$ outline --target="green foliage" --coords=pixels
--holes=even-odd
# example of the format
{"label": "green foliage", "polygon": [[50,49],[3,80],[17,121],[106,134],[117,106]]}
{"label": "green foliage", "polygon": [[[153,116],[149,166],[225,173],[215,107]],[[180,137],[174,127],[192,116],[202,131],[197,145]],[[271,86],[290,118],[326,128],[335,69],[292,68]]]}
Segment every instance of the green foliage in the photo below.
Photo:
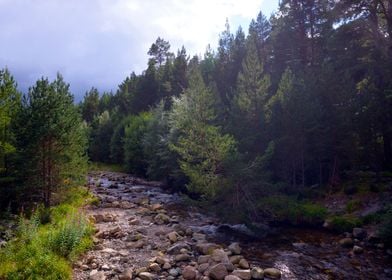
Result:
{"label": "green foliage", "polygon": [[83,242],[84,237],[92,230],[89,227],[88,222],[82,213],[70,213],[65,219],[56,231],[52,232],[49,236],[49,246],[51,250],[62,257],[71,258],[77,254],[83,251],[92,245],[87,242]]}
{"label": "green foliage", "polygon": [[147,131],[148,124],[151,119],[151,113],[142,113],[136,116],[130,116],[127,120],[125,126],[124,149],[124,154],[126,169],[127,171],[140,176],[146,176],[147,166],[143,150],[142,141],[144,136]]}
{"label": "green foliage", "polygon": [[361,205],[361,201],[357,200],[350,200],[349,202],[348,200],[346,207],[346,211],[349,213],[351,213],[361,208],[362,204]]}
{"label": "green foliage", "polygon": [[270,196],[263,198],[259,201],[258,208],[265,213],[265,212],[269,213],[266,216],[273,217],[275,221],[284,222],[288,222],[295,225],[301,225],[301,224],[317,226],[321,224],[324,220],[326,218],[327,212],[326,208],[318,204],[298,201],[296,198],[282,195],[277,196]]}
{"label": "green foliage", "polygon": [[84,205],[94,198],[83,188],[74,188],[64,193],[65,198],[63,203],[51,209],[51,222],[45,225],[40,224],[40,210],[34,212],[29,220],[22,217],[20,217],[16,238],[7,243],[6,247],[0,249],[0,279],[71,279],[72,275],[71,261],[75,261],[76,257],[92,246],[91,236],[93,232],[83,213],[78,212],[77,208]]}
{"label": "green foliage", "polygon": [[344,216],[335,216],[328,219],[328,221],[331,225],[331,229],[338,232],[351,232],[354,227],[358,227],[362,225],[362,221],[359,219],[355,217],[348,215]]}

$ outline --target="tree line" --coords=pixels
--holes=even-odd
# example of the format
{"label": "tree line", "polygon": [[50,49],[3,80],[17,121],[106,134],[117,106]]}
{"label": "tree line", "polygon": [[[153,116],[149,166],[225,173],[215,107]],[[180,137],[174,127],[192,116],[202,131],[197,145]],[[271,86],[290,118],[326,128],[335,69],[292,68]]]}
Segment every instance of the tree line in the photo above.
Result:
{"label": "tree line", "polygon": [[300,190],[328,185],[335,188],[358,170],[378,173],[392,169],[391,139],[392,135],[392,2],[383,0],[371,1],[285,0],[280,2],[279,10],[268,19],[260,12],[250,24],[246,35],[241,27],[233,34],[228,23],[219,37],[219,45],[215,51],[208,47],[203,56],[189,56],[183,46],[176,54],[170,51],[170,43],[159,37],[147,52],[150,56],[147,69],[139,75],[133,73],[122,82],[116,93],[99,94],[95,88],[87,92],[81,105],[82,114],[90,129],[89,155],[92,160],[124,164],[129,172],[153,179],[165,180],[173,186],[185,186],[195,196],[217,201],[225,201],[232,205],[247,205],[246,213],[258,213],[259,198],[278,193],[297,194]]}

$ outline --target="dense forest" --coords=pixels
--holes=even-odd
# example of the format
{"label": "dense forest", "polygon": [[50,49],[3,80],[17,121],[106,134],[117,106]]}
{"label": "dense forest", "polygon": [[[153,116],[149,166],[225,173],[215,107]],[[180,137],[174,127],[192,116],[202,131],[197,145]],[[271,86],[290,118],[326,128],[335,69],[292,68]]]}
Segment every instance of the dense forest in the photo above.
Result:
{"label": "dense forest", "polygon": [[344,182],[358,178],[359,171],[371,174],[376,182],[392,169],[392,18],[391,1],[281,1],[279,11],[267,19],[261,12],[250,24],[247,33],[240,28],[233,34],[228,23],[220,36],[217,50],[208,48],[203,56],[189,56],[183,46],[175,55],[170,49],[170,43],[159,37],[150,47],[148,68],[139,75],[133,73],[123,81],[115,94],[107,93],[100,94],[94,88],[87,92],[80,107],[90,133],[89,156],[91,160],[123,164],[128,172],[156,180],[165,180],[169,185],[185,189],[194,197],[237,209],[236,213],[244,219],[257,220],[269,215],[273,196],[283,204],[287,203],[286,196],[301,198],[308,192],[321,189],[336,190],[343,187]]}
{"label": "dense forest", "polygon": [[[281,0],[278,10],[268,19],[261,11],[245,31],[240,27],[233,33],[227,20],[216,50],[208,46],[203,56],[190,56],[184,47],[173,53],[169,42],[159,36],[150,48],[147,68],[140,74],[133,73],[126,77],[115,92],[100,92],[94,87],[85,94],[83,99],[78,105],[60,73],[53,81],[41,77],[25,94],[19,91],[15,80],[7,67],[0,71],[0,206],[1,217],[20,213],[19,237],[0,254],[0,280],[35,274],[24,267],[44,267],[48,270],[36,275],[50,275],[52,270],[71,278],[69,264],[62,259],[72,260],[93,243],[88,237],[92,232],[86,220],[75,214],[85,201],[97,203],[89,193],[77,187],[85,183],[89,161],[121,166],[126,172],[149,180],[162,182],[173,191],[187,193],[191,203],[215,212],[225,221],[247,224],[250,228],[261,229],[264,224],[284,224],[319,227],[329,221],[335,231],[344,232],[365,224],[381,224],[380,237],[387,246],[391,246],[392,226],[391,185],[392,179],[392,0],[328,1]],[[383,203],[375,212],[362,217],[351,215],[364,204],[354,197],[358,192],[363,197],[385,193]],[[331,213],[327,203],[335,194],[347,195],[349,199],[342,213]],[[55,232],[51,233],[48,228],[38,229],[39,225],[52,222]],[[32,258],[24,260],[27,253]]]}

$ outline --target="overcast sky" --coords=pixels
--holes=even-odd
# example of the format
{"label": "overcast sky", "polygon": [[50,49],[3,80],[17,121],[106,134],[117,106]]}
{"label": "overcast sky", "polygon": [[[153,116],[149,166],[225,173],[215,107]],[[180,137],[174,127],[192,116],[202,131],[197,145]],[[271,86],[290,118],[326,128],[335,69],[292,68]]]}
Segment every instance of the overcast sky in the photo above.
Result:
{"label": "overcast sky", "polygon": [[134,70],[138,74],[147,67],[147,50],[158,36],[169,41],[173,52],[184,45],[189,55],[203,54],[208,44],[215,48],[218,41],[218,35],[223,31],[226,18],[228,18],[233,34],[240,24],[247,31],[250,20],[256,17],[260,10],[268,17],[277,7],[279,0],[77,0],[0,0],[0,68],[7,66],[18,81],[19,88],[24,91],[42,76],[53,78],[58,70],[71,85],[71,89],[78,100],[94,85],[101,91],[116,90],[119,83]]}

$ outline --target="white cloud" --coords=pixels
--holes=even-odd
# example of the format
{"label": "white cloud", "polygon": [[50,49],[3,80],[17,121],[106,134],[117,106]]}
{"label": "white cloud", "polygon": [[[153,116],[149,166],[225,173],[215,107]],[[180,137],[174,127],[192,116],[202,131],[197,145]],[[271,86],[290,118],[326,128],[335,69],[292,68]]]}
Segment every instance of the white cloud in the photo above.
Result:
{"label": "white cloud", "polygon": [[[146,68],[148,49],[159,35],[171,43],[173,52],[184,45],[190,55],[203,53],[208,44],[217,45],[219,32],[223,31],[226,18],[232,23],[242,22],[245,31],[250,21],[264,7],[269,14],[272,6],[278,5],[264,0],[87,0],[0,0],[0,62],[1,69],[6,63],[25,89],[42,75],[53,77],[57,70],[61,71],[76,93],[80,95],[92,85],[105,90],[114,89],[133,70],[139,72]],[[232,32],[237,28],[233,25]]]}

